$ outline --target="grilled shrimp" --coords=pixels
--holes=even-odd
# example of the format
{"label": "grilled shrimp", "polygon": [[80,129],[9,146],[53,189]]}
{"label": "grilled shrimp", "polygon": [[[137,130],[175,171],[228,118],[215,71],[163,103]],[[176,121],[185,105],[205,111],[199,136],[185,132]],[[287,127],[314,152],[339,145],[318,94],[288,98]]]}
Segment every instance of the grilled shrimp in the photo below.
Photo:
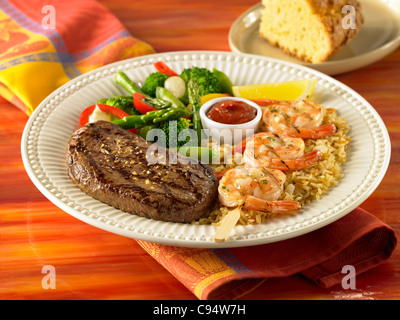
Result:
{"label": "grilled shrimp", "polygon": [[279,135],[275,133],[265,132],[260,132],[251,137],[244,140],[239,145],[234,148],[235,152],[244,149],[243,158],[245,166],[256,167],[265,167],[282,171],[299,170],[314,164],[320,160],[322,155],[317,149],[307,154],[304,154],[305,144],[303,140],[304,139],[291,137],[284,135]]}
{"label": "grilled shrimp", "polygon": [[225,207],[235,207],[243,205],[248,209],[276,213],[290,212],[299,210],[302,206],[298,201],[278,200],[283,191],[283,186],[286,180],[286,176],[283,171],[265,168],[255,168],[244,166],[240,166],[226,172],[219,182],[218,193],[219,191],[219,200]]}
{"label": "grilled shrimp", "polygon": [[282,101],[266,107],[263,112],[261,130],[281,134],[285,134],[289,136],[307,139],[317,139],[334,134],[337,130],[336,124],[329,124],[321,125],[326,113],[326,109],[319,105],[306,100],[302,101]]}

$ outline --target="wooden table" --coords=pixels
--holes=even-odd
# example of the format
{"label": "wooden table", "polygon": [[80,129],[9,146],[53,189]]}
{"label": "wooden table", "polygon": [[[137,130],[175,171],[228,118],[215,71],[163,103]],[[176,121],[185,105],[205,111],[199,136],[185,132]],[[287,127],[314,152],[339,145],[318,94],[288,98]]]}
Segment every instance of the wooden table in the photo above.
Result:
{"label": "wooden table", "polygon": [[[28,116],[2,100],[0,125],[0,299],[195,299],[197,298],[151,257],[133,240],[103,231],[79,221],[56,207],[37,190],[28,177],[23,166],[20,153],[20,139]],[[157,52],[181,50],[217,50],[230,51],[228,43],[228,31],[234,20],[251,6],[259,2],[255,0],[217,0],[213,1],[149,0],[101,0],[122,22],[133,35],[151,44]],[[392,141],[392,158],[387,174],[378,188],[361,206],[400,232],[400,112],[399,108],[400,94],[400,48],[382,60],[362,69],[334,77],[359,93],[376,108],[386,124]],[[299,276],[281,279],[269,280],[247,295],[243,299],[400,299],[400,248],[389,261],[357,277],[356,290],[344,290],[340,286],[329,289],[321,289]],[[45,264],[56,266],[57,274],[57,290],[45,290],[42,286],[42,268]]]}

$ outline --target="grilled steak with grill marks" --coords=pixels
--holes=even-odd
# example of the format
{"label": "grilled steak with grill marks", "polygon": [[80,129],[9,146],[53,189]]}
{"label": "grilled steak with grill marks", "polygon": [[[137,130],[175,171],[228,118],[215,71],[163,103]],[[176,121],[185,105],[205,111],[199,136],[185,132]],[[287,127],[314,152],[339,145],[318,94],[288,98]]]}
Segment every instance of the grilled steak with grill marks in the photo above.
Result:
{"label": "grilled steak with grill marks", "polygon": [[190,222],[206,215],[216,199],[218,182],[212,169],[193,160],[183,156],[174,151],[153,145],[137,135],[106,121],[99,121],[86,125],[75,132],[70,139],[67,146],[66,157],[69,177],[81,190],[94,198],[123,211],[152,219],[174,222]]}

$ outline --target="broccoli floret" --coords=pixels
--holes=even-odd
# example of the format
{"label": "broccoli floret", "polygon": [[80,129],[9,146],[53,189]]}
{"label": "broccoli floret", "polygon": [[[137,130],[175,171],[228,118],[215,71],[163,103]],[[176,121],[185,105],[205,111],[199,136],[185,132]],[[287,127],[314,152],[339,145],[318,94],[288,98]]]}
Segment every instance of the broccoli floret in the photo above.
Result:
{"label": "broccoli floret", "polygon": [[163,87],[165,81],[168,77],[169,76],[160,72],[155,72],[148,75],[142,88],[141,88],[144,93],[152,97],[155,97],[156,93],[156,88],[159,87]]}
{"label": "broccoli floret", "polygon": [[201,96],[212,93],[221,93],[221,88],[219,78],[214,75],[211,71],[205,68],[197,67],[193,67],[188,69],[184,69],[180,76],[185,82],[187,85],[191,78],[198,84],[199,90],[199,95]]}
{"label": "broccoli floret", "polygon": [[179,148],[188,143],[191,139],[190,130],[188,130],[190,126],[191,122],[189,119],[179,118],[180,119],[168,121],[161,124],[160,128],[165,134],[165,141],[159,138],[157,143],[168,148]]}

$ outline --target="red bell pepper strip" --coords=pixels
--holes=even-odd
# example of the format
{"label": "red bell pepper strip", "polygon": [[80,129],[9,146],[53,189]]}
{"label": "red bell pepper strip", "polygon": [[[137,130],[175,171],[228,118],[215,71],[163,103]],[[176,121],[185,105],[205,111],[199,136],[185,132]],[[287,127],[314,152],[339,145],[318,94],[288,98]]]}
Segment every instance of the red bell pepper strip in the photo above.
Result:
{"label": "red bell pepper strip", "polygon": [[155,68],[160,72],[169,76],[177,76],[179,75],[163,62],[161,61],[157,61],[159,62],[154,63]]}
{"label": "red bell pepper strip", "polygon": [[83,126],[87,123],[89,122],[89,118],[90,116],[94,111],[95,109],[97,105],[101,111],[115,116],[121,119],[127,116],[129,116],[129,114],[118,108],[111,106],[103,104],[97,104],[88,107],[84,110],[82,112],[79,119],[80,125]]}
{"label": "red bell pepper strip", "polygon": [[[117,117],[120,119],[130,115],[118,108],[111,106],[103,104],[97,104],[88,107],[82,111],[82,112],[79,119],[80,125],[83,126],[87,123],[89,122],[89,118],[90,116],[94,111],[97,105],[102,112],[108,113]],[[137,133],[137,130],[134,128],[127,130],[132,132]]]}
{"label": "red bell pepper strip", "polygon": [[135,108],[143,114],[145,114],[148,112],[158,110],[144,101],[145,97],[146,96],[140,93],[134,93],[133,96],[133,101]]}

